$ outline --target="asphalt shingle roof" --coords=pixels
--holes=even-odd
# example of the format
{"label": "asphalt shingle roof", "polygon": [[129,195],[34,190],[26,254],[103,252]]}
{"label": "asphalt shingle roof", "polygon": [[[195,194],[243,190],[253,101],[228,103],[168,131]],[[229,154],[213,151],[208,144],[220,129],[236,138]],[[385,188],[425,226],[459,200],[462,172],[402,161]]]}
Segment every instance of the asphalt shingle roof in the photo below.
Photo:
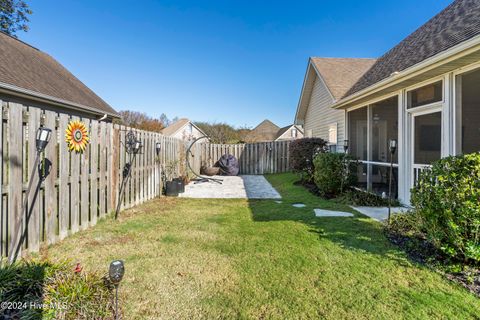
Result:
{"label": "asphalt shingle roof", "polygon": [[364,73],[372,67],[376,60],[367,58],[328,58],[312,57],[311,59],[316,68],[324,80],[328,88],[336,101],[343,97],[352,86],[361,78]]}
{"label": "asphalt shingle roof", "polygon": [[118,116],[118,113],[109,105],[53,58],[49,55],[19,40],[0,32],[0,82],[23,89],[69,102],[77,105],[81,105],[102,113]]}
{"label": "asphalt shingle roof", "polygon": [[431,19],[378,59],[375,63],[346,93],[344,97],[351,95],[376,83],[388,77],[393,73],[402,71],[435,55],[480,34],[480,0],[456,0],[438,14]]}

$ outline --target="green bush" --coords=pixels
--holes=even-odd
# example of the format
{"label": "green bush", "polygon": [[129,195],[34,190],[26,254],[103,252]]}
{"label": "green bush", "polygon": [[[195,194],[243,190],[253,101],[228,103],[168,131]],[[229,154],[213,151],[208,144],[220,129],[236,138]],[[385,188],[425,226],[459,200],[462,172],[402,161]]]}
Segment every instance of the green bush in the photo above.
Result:
{"label": "green bush", "polygon": [[53,263],[46,261],[19,261],[11,266],[4,261],[0,263],[0,301],[22,303],[21,307],[0,311],[0,319],[7,318],[20,319],[113,319],[113,300],[112,287],[105,278],[99,274],[85,271],[75,272],[75,265],[67,262]]}
{"label": "green bush", "polygon": [[329,198],[334,197],[340,194],[345,190],[355,184],[357,178],[356,174],[357,170],[357,163],[349,155],[341,153],[319,153],[314,160],[314,181],[321,196]]}
{"label": "green bush", "polygon": [[300,174],[303,182],[313,182],[313,159],[315,154],[319,153],[323,153],[327,151],[327,142],[320,138],[304,138],[295,140],[290,143],[289,152],[289,160],[290,166],[293,172]]}
{"label": "green bush", "polygon": [[[336,202],[349,205],[360,206],[389,206],[388,198],[386,199],[382,198],[382,197],[372,193],[366,191],[362,191],[354,189],[346,190],[340,195],[333,200]],[[391,206],[400,206],[399,200],[392,199]]]}
{"label": "green bush", "polygon": [[403,236],[415,238],[416,237],[423,237],[422,226],[420,222],[421,218],[416,211],[410,211],[405,213],[398,213],[392,214],[391,218],[389,223],[385,224],[385,229],[391,234],[401,235]]}
{"label": "green bush", "polygon": [[422,171],[417,185],[412,191],[411,203],[415,206],[424,230],[429,240],[438,248],[450,257],[466,262],[480,263],[480,153],[475,153],[464,155],[447,157],[434,163],[431,169]]}

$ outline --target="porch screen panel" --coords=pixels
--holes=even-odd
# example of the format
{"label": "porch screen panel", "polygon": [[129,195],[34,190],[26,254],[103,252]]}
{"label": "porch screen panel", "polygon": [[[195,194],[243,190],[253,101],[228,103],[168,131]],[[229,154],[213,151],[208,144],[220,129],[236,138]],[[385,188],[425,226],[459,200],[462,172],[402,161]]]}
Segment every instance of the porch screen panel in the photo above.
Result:
{"label": "porch screen panel", "polygon": [[367,108],[365,107],[363,108],[348,112],[348,121],[349,143],[349,152],[352,156],[361,160],[367,160],[368,153],[367,148]]}
{"label": "porch screen panel", "polygon": [[461,152],[465,154],[480,151],[480,92],[479,88],[480,84],[480,70],[476,70],[461,76],[461,105],[459,106],[461,109]]}
{"label": "porch screen panel", "polygon": [[415,117],[414,134],[414,164],[423,164],[427,165],[441,158],[441,112],[437,112]]}
{"label": "porch screen panel", "polygon": [[[390,154],[388,144],[390,139],[396,139],[398,142],[398,97],[396,96],[372,105],[372,117],[371,121],[372,127],[372,156],[371,161],[380,162],[390,162]],[[398,163],[398,152],[396,152],[393,157],[394,163]]]}

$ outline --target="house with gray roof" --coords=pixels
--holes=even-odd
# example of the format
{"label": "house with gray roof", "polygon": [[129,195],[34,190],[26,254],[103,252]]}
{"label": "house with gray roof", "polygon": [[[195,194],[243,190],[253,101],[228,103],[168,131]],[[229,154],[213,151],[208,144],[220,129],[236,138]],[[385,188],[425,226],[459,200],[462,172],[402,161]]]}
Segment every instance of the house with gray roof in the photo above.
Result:
{"label": "house with gray roof", "polygon": [[181,140],[190,141],[201,137],[206,135],[201,129],[187,118],[182,118],[162,130],[162,134],[166,136],[173,137]]}
{"label": "house with gray roof", "polygon": [[[349,67],[349,60],[341,61],[333,68],[321,69],[314,57],[310,58],[294,123],[304,124],[307,135],[309,131],[315,136],[325,136],[331,123],[343,123],[343,127],[337,126],[337,143],[348,141],[348,152],[361,161],[357,174],[360,187],[379,193],[385,192],[388,186],[390,161],[393,160],[394,171],[392,177],[395,195],[404,203],[410,203],[410,190],[415,184],[420,172],[431,165],[433,161],[451,155],[480,151],[480,41],[480,2],[475,0],[456,0],[379,58],[369,60],[359,68]],[[389,148],[389,140],[397,140],[398,146],[392,158]]]}
{"label": "house with gray roof", "polygon": [[274,141],[288,141],[298,139],[300,139],[304,137],[304,132],[302,126],[298,125],[292,124],[279,129],[276,135],[276,137]]}
{"label": "house with gray roof", "polygon": [[39,106],[56,111],[60,111],[79,116],[93,118],[103,118],[108,121],[119,117],[118,113],[107,103],[52,57],[46,53],[0,31],[0,88],[0,99],[5,103],[13,101],[29,105]]}
{"label": "house with gray roof", "polygon": [[346,93],[374,63],[376,59],[348,58],[323,58],[313,57],[308,60],[307,69],[297,110],[294,123],[297,125],[303,125],[305,137],[319,137],[325,140],[334,148],[343,149],[343,145],[345,126],[345,112],[331,108],[334,103],[343,97]]}
{"label": "house with gray roof", "polygon": [[264,142],[280,141],[293,140],[303,138],[304,134],[302,126],[293,124],[281,128],[268,119],[265,119],[253,129],[249,132],[245,138],[245,142],[249,143]]}

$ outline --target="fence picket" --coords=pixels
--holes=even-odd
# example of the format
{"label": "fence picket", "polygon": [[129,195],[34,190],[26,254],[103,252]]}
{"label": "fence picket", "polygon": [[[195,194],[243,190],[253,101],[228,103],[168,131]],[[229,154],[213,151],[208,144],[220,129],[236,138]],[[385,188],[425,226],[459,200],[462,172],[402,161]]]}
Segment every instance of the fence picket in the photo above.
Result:
{"label": "fence picket", "polygon": [[[45,233],[45,237],[47,244],[55,243],[57,238],[57,227],[58,223],[57,216],[57,191],[55,186],[57,175],[57,156],[56,152],[57,146],[56,113],[51,111],[50,111],[45,111],[45,121],[44,126],[52,130],[51,140],[46,147],[45,152],[45,166],[48,166],[48,160],[50,165],[49,174],[46,176],[44,192],[45,196],[45,220],[44,225]],[[47,171],[47,168],[43,169]]]}
{"label": "fence picket", "polygon": [[[0,171],[4,183],[0,185],[3,195],[0,199],[1,218],[0,235],[0,255],[7,256],[11,242],[18,242],[22,232],[26,231],[27,239],[24,247],[33,252],[38,250],[42,242],[50,244],[97,223],[98,218],[115,209],[117,202],[121,200],[121,210],[126,209],[161,195],[163,190],[163,171],[168,167],[167,174],[170,179],[186,173],[185,159],[188,143],[171,137],[104,122],[82,116],[82,120],[90,132],[90,142],[84,153],[69,152],[64,135],[69,121],[81,119],[78,115],[48,110],[36,107],[26,106],[16,103],[0,101],[2,109],[9,110],[0,126],[0,161],[4,163]],[[230,154],[238,158],[241,174],[260,174],[289,171],[289,142],[273,142],[246,144],[215,144],[204,141],[192,147],[191,164],[194,171],[199,172],[202,165],[211,166],[224,154]],[[21,212],[24,184],[33,167],[36,148],[36,130],[41,124],[44,115],[43,125],[52,130],[52,138],[45,151],[45,158],[51,162],[50,174],[45,179],[43,189],[35,198],[34,192],[27,197],[30,212]],[[122,180],[122,171],[129,159],[125,149],[126,132],[131,131],[143,142],[143,148],[132,164],[132,177],[126,185],[123,198],[119,198],[120,184]],[[155,149],[157,141],[163,146],[158,157]],[[19,233],[14,232],[22,217],[24,222]],[[32,184],[40,186],[37,174]],[[28,110],[28,120],[24,122],[23,113]]]}

